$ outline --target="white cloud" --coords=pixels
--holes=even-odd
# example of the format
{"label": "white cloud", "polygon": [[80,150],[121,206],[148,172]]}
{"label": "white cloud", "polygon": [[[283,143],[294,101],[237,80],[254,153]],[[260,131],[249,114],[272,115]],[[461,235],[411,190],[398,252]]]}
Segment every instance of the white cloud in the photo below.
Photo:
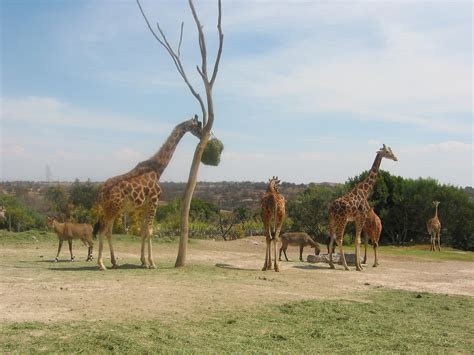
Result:
{"label": "white cloud", "polygon": [[146,133],[169,131],[172,127],[167,124],[147,121],[120,115],[97,112],[90,110],[77,107],[61,101],[59,99],[51,97],[32,97],[10,98],[1,97],[1,104],[0,117],[4,123],[10,122],[36,125],[40,128],[51,126],[55,127],[78,128],[84,128],[104,130],[108,132],[115,131]]}

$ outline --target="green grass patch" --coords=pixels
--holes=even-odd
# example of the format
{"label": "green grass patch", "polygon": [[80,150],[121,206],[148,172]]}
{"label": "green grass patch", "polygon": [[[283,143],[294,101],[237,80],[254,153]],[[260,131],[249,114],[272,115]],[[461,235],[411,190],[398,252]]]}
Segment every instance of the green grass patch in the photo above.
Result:
{"label": "green grass patch", "polygon": [[[405,247],[393,246],[384,246],[380,247],[380,252],[387,253],[399,256],[410,256],[423,258],[429,260],[442,260],[465,261],[474,262],[474,252],[467,251],[463,251],[447,247],[442,247],[442,252],[434,252],[429,250],[429,245],[418,245],[414,246]],[[373,250],[369,250],[369,256],[372,251]]]}
{"label": "green grass patch", "polygon": [[474,346],[474,321],[470,314],[474,308],[474,299],[469,297],[453,296],[386,290],[368,292],[367,302],[331,301],[315,300],[266,306],[255,309],[247,309],[229,314],[215,314],[205,320],[187,320],[180,318],[169,324],[154,320],[123,322],[67,322],[45,323],[33,322],[4,325],[0,327],[0,353],[16,352],[51,352],[70,353],[75,352],[98,353],[114,352],[125,353],[211,352],[224,353],[255,352],[263,353],[282,352],[300,353],[367,352],[471,353]]}

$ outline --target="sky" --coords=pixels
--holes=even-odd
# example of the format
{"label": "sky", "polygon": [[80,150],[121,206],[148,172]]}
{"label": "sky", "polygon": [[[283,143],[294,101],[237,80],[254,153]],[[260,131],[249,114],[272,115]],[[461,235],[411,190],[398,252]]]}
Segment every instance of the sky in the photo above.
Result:
{"label": "sky", "polygon": [[[458,186],[473,186],[473,43],[472,38],[473,2],[357,1],[223,0],[224,49],[213,93],[216,115],[213,132],[225,145],[219,167],[200,166],[199,181],[266,181],[275,174],[283,181],[298,183],[321,182],[342,182],[371,168],[377,150],[384,144],[391,147],[399,161],[384,160],[380,168],[407,178],[433,178],[442,183]],[[0,180],[46,180],[48,169],[54,180],[86,180],[101,181],[127,171],[156,152],[177,124],[201,112],[200,108],[174,67],[169,56],[151,35],[134,0],[1,0]],[[200,63],[197,31],[185,0],[140,0],[151,23],[159,22],[174,47],[178,44],[180,23],[184,21],[182,60],[193,86],[204,96],[204,90],[195,66]],[[182,139],[161,181],[186,181],[197,139],[189,133]],[[217,6],[213,0],[194,0],[205,32],[210,64],[214,62],[218,39],[216,30]]]}

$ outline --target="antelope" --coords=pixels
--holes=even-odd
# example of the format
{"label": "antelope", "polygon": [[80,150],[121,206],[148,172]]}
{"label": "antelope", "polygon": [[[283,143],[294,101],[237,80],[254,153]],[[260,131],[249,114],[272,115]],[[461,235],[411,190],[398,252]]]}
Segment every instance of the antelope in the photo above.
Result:
{"label": "antelope", "polygon": [[301,232],[295,232],[291,233],[285,233],[281,235],[281,241],[282,245],[279,252],[279,259],[281,262],[281,256],[282,250],[287,262],[288,260],[286,253],[287,245],[296,246],[300,246],[300,258],[299,256],[300,261],[303,261],[302,255],[304,247],[308,245],[315,249],[315,255],[320,255],[320,249],[319,244],[312,239],[307,233]]}
{"label": "antelope", "polygon": [[92,235],[93,229],[91,225],[87,224],[81,224],[69,222],[61,223],[57,222],[54,218],[48,217],[47,221],[47,225],[57,234],[59,242],[58,250],[57,255],[54,262],[58,262],[58,260],[62,245],[65,240],[68,241],[71,258],[71,262],[75,260],[72,250],[72,240],[76,239],[80,239],[84,245],[88,247],[88,253],[86,261],[92,261],[93,246]]}

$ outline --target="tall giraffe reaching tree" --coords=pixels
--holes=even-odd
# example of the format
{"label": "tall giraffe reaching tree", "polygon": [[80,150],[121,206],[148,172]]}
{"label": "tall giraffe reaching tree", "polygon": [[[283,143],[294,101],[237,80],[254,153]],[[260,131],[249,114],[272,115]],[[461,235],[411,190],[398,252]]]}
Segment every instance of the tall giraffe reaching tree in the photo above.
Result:
{"label": "tall giraffe reaching tree", "polygon": [[329,208],[329,229],[331,240],[329,262],[331,269],[335,268],[332,260],[333,248],[332,248],[334,241],[338,244],[344,268],[349,271],[345,258],[343,248],[343,238],[346,225],[349,221],[354,221],[356,229],[355,242],[355,265],[357,270],[361,272],[362,268],[360,261],[360,235],[368,214],[371,209],[368,202],[368,198],[374,187],[382,159],[385,158],[396,161],[398,160],[389,147],[384,145],[377,153],[371,169],[367,177],[356,185],[350,192],[332,202]]}
{"label": "tall giraffe reaching tree", "polygon": [[433,217],[427,221],[427,228],[429,235],[430,233],[431,243],[430,250],[433,251],[437,251],[435,250],[441,251],[440,242],[440,238],[441,224],[438,217],[438,205],[441,203],[438,201],[433,201],[433,205],[435,206],[435,213],[434,217]]}
{"label": "tall giraffe reaching tree", "polygon": [[165,49],[170,56],[178,72],[201,107],[203,124],[200,141],[195,150],[187,184],[184,193],[182,200],[180,221],[181,233],[178,253],[175,265],[177,267],[184,266],[186,258],[188,237],[189,233],[189,215],[191,202],[197,181],[197,177],[202,156],[210,137],[214,119],[213,87],[216,80],[223,47],[224,36],[222,30],[221,23],[222,13],[221,0],[218,0],[218,14],[217,27],[219,36],[219,40],[217,52],[211,76],[208,75],[206,42],[202,26],[200,22],[194,5],[192,0],[188,0],[192,15],[197,28],[199,45],[201,57],[201,65],[196,67],[199,75],[203,83],[206,95],[206,103],[192,85],[191,85],[181,60],[181,47],[183,35],[183,29],[184,23],[181,24],[181,29],[179,42],[176,51],[171,45],[160,26],[157,22],[158,33],[154,30],[145,14],[139,1],[140,0],[136,0],[138,6],[149,29],[154,37]]}
{"label": "tall giraffe reaching tree", "polygon": [[[177,125],[159,151],[149,159],[140,163],[128,173],[108,179],[100,188],[97,202],[95,207],[99,214],[99,221],[94,227],[94,234],[99,234],[99,241],[98,264],[101,271],[106,269],[103,260],[103,241],[104,233],[108,240],[111,256],[111,261],[114,268],[118,267],[111,240],[113,223],[115,219],[125,211],[139,211],[142,217],[141,236],[141,262],[144,267],[155,268],[152,252],[152,244],[153,222],[161,190],[158,182],[163,172],[169,163],[178,144],[185,133],[190,132],[197,137],[201,136],[202,126],[198,119],[194,118]],[[148,263],[145,257],[145,240],[148,247]]]}
{"label": "tall giraffe reaching tree", "polygon": [[[285,217],[285,198],[279,193],[278,189],[280,181],[277,177],[274,177],[269,180],[268,187],[261,200],[261,216],[264,226],[264,231],[266,239],[266,249],[265,262],[262,271],[271,270],[272,266],[271,247],[273,247],[274,269],[277,273],[279,270],[278,263],[276,255],[277,245],[280,241],[280,233],[284,217]],[[271,224],[273,218],[274,225],[273,232]]]}

